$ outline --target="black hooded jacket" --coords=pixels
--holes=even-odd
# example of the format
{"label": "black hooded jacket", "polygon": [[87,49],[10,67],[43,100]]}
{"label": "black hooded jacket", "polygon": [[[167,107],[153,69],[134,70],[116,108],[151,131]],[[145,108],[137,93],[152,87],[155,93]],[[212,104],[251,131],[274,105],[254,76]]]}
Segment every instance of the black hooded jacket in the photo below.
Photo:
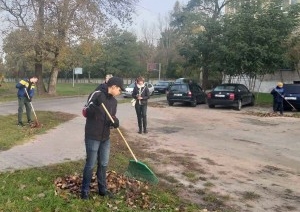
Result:
{"label": "black hooded jacket", "polygon": [[116,115],[117,107],[117,100],[110,94],[108,94],[107,88],[93,96],[91,100],[92,104],[91,103],[87,109],[87,113],[85,129],[85,139],[91,139],[100,141],[104,141],[109,139],[110,135],[110,127],[112,123],[109,117],[101,105],[103,102],[112,117]]}

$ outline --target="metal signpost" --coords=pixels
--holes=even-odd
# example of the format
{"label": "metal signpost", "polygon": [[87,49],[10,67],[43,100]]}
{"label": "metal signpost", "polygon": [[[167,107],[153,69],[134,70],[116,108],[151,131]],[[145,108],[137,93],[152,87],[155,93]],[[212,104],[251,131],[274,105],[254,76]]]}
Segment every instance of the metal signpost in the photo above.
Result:
{"label": "metal signpost", "polygon": [[77,77],[79,75],[77,74],[82,74],[82,68],[78,67],[77,67],[73,69],[73,88],[74,86],[74,79],[75,73]]}
{"label": "metal signpost", "polygon": [[160,81],[161,69],[161,63],[147,63],[147,71],[158,71],[159,72],[158,81]]}

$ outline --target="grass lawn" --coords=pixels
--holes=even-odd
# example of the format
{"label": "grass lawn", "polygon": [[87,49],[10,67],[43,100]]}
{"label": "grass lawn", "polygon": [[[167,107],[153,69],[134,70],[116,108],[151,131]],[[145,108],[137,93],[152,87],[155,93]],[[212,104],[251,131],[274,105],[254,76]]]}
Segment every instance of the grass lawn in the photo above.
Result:
{"label": "grass lawn", "polygon": [[[58,188],[55,183],[60,178],[79,176],[81,177],[84,161],[80,160],[38,168],[32,168],[23,170],[9,171],[0,173],[0,191],[1,195],[0,202],[0,211],[12,211],[17,212],[30,211],[34,211],[38,212],[43,211],[72,211],[76,212],[89,211],[147,211],[151,210],[156,211],[200,211],[199,207],[194,204],[181,200],[176,194],[177,188],[173,186],[171,187],[162,181],[157,185],[150,185],[143,183],[137,183],[138,187],[133,188],[129,183],[125,183],[115,194],[116,199],[111,199],[100,197],[95,191],[91,192],[91,197],[89,201],[84,201],[79,198],[80,184],[82,180],[78,180],[75,192]],[[31,138],[73,118],[74,115],[62,113],[54,116],[52,112],[39,112],[39,116],[41,123],[46,123],[41,128],[17,127],[12,121],[12,115],[0,116],[0,120],[1,134],[0,143],[1,151],[8,149],[11,147],[25,142]],[[131,156],[126,146],[120,137],[116,130],[112,130],[111,139],[115,142],[112,142],[109,170],[121,174],[125,172]],[[108,187],[114,187],[118,182],[108,182]],[[138,157],[142,160],[141,156],[145,154],[139,151]],[[127,200],[130,194],[130,201]]]}
{"label": "grass lawn", "polygon": [[273,98],[271,94],[269,93],[255,93],[255,104],[256,106],[267,107],[271,107],[273,103],[271,102],[273,102]]}
{"label": "grass lawn", "polygon": [[53,128],[57,126],[61,123],[70,120],[77,115],[58,112],[39,111],[39,122],[44,124],[39,128],[31,128],[28,124],[24,127],[17,126],[16,121],[17,114],[4,116],[0,115],[0,127],[1,131],[0,142],[0,151],[6,150],[16,145],[22,144],[32,138],[38,134],[44,133],[48,130]]}

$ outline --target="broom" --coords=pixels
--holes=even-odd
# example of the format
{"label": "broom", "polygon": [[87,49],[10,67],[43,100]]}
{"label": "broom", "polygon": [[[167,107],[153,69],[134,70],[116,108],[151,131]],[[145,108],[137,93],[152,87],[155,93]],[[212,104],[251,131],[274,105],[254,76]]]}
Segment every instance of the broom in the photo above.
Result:
{"label": "broom", "polygon": [[[30,104],[35,117],[35,122],[29,126],[31,126],[31,128],[39,128],[41,125],[39,122],[32,103],[30,100]],[[30,99],[30,98],[26,89],[25,87],[24,89],[28,99]]]}
{"label": "broom", "polygon": [[[119,128],[116,128],[121,136],[130,152],[134,159],[135,160],[130,160],[129,163],[127,170],[125,173],[128,177],[130,177],[143,181],[148,181],[148,182],[153,184],[157,184],[159,180],[158,179],[151,169],[148,168],[147,165],[139,161],[138,161],[130,147],[120,130]],[[113,124],[114,122],[114,121],[107,109],[103,103],[101,103],[102,106],[106,113],[109,117],[112,122]]]}
{"label": "broom", "polygon": [[285,99],[283,95],[282,95],[276,90],[275,90],[281,97],[282,98],[292,107],[292,111],[297,111],[297,110],[289,101]]}

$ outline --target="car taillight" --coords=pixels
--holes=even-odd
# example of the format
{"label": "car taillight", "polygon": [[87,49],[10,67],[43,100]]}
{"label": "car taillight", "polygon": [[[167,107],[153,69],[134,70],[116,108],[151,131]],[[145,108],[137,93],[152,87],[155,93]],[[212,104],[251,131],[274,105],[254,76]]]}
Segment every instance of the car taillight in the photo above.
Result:
{"label": "car taillight", "polygon": [[207,99],[208,97],[210,100],[211,96],[211,93],[208,93],[207,95]]}
{"label": "car taillight", "polygon": [[189,90],[188,95],[189,98],[190,96],[191,98],[192,94]]}
{"label": "car taillight", "polygon": [[234,100],[235,95],[233,94],[235,93],[230,93],[229,95],[229,99],[232,100]]}

